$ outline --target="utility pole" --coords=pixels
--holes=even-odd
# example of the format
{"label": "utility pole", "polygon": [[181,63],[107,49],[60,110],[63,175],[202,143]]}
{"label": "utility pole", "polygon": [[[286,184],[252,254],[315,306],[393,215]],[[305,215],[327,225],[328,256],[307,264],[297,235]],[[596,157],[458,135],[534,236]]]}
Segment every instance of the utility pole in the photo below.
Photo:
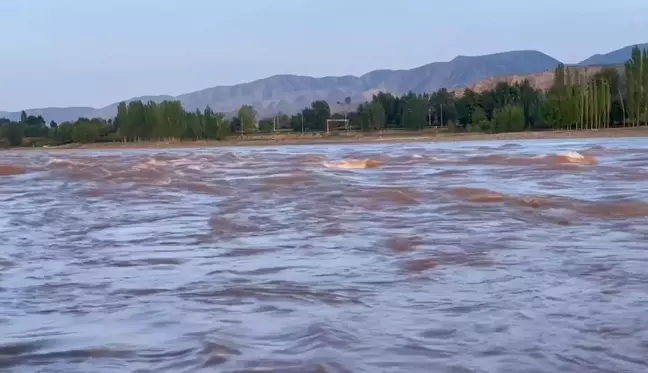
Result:
{"label": "utility pole", "polygon": [[279,117],[275,116],[273,119],[273,132],[276,132],[276,126],[277,118]]}
{"label": "utility pole", "polygon": [[301,132],[303,136],[304,133],[304,118],[303,113],[304,112],[300,113],[301,119]]}
{"label": "utility pole", "polygon": [[444,124],[443,119],[443,104],[440,104],[440,125],[442,128]]}
{"label": "utility pole", "polygon": [[428,110],[428,126],[431,127],[431,107],[429,107]]}

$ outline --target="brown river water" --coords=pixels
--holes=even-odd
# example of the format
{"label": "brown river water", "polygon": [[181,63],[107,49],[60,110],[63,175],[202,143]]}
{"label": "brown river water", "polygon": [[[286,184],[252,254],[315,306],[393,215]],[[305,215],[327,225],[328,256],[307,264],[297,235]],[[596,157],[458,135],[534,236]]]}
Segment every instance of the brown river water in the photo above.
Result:
{"label": "brown river water", "polygon": [[0,152],[0,372],[116,372],[491,372],[648,372],[648,139],[603,140],[352,145],[156,150]]}

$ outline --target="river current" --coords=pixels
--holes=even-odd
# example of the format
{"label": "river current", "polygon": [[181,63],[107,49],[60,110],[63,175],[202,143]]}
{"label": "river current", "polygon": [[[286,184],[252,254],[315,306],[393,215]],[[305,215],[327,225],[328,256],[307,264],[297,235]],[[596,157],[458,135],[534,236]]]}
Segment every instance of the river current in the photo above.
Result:
{"label": "river current", "polygon": [[[611,373],[648,371],[648,140],[642,139],[486,142],[215,148],[163,150],[72,150],[0,152],[0,371],[11,373],[49,372],[230,372],[430,372]],[[590,162],[572,162],[568,152]],[[346,168],[339,161],[362,160]]]}

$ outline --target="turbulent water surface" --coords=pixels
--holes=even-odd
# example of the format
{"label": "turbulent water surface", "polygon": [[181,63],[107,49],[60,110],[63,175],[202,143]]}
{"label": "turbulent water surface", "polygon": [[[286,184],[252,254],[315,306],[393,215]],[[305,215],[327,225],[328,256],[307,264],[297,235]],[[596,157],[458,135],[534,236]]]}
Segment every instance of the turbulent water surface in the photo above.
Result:
{"label": "turbulent water surface", "polygon": [[648,141],[642,139],[597,141],[316,146],[218,149],[0,152],[0,370],[4,372],[469,372],[647,372],[648,364]]}

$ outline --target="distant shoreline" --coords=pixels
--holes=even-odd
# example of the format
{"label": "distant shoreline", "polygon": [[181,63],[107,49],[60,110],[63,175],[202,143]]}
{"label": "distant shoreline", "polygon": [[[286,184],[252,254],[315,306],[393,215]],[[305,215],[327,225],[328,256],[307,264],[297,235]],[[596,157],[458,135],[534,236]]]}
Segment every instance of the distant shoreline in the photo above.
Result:
{"label": "distant shoreline", "polygon": [[632,127],[625,128],[573,131],[535,131],[492,134],[474,133],[459,133],[455,134],[443,133],[436,135],[427,133],[423,134],[414,132],[410,133],[386,133],[381,136],[375,133],[367,134],[358,133],[353,135],[336,136],[284,135],[278,135],[274,137],[272,135],[260,136],[256,139],[249,139],[232,138],[220,141],[212,140],[186,141],[150,141],[127,143],[108,143],[74,144],[50,147],[21,147],[6,149],[4,151],[96,150],[134,149],[175,149],[213,147],[270,146],[295,145],[325,145],[348,144],[381,144],[451,142],[482,141],[514,141],[562,139],[630,138],[641,137],[648,137],[648,127]]}

